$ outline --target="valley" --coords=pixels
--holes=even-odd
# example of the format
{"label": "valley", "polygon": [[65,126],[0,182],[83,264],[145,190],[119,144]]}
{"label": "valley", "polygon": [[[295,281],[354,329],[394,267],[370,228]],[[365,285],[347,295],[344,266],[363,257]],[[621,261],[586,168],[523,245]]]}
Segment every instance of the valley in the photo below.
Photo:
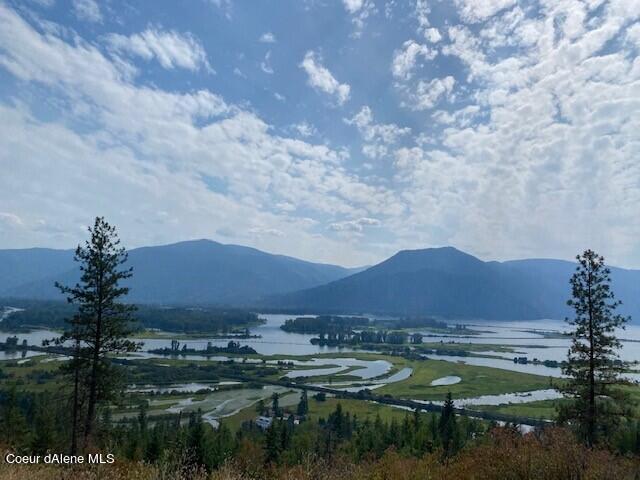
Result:
{"label": "valley", "polygon": [[[80,438],[114,450],[127,461],[146,460],[159,467],[176,445],[181,455],[197,455],[197,464],[212,472],[235,461],[250,462],[273,469],[280,465],[302,466],[312,451],[321,462],[335,454],[347,459],[384,458],[398,447],[407,458],[440,454],[439,464],[507,434],[524,439],[577,428],[562,426],[584,390],[576,389],[575,368],[584,369],[587,363],[576,359],[576,333],[559,317],[568,309],[561,306],[573,263],[557,261],[486,262],[451,247],[401,251],[381,263],[359,270],[306,262],[233,245],[196,241],[130,250],[96,262],[133,259],[133,269],[112,272],[106,303],[94,294],[94,277],[69,266],[67,253],[47,250],[0,251],[0,259],[11,260],[16,278],[0,284],[12,296],[0,298],[0,422],[9,426],[3,438],[22,452],[40,451],[47,444],[71,453],[90,448],[76,443]],[[640,326],[606,312],[613,355],[599,366],[617,379],[597,401],[620,407],[620,427],[611,439],[618,453],[640,448]],[[613,269],[611,275],[621,282],[619,290],[627,312],[636,313],[640,271]],[[79,279],[82,287],[61,288],[72,302],[50,288],[53,270],[67,282]],[[24,256],[35,255],[44,266],[34,270]],[[173,473],[191,461],[174,457]],[[102,332],[104,311],[109,319],[106,344]],[[95,228],[111,231],[103,219],[97,217]],[[77,425],[78,413],[90,422]],[[100,256],[99,242],[91,255]]]}
{"label": "valley", "polygon": [[[447,393],[451,393],[457,407],[512,416],[515,421],[526,422],[526,418],[553,420],[557,413],[554,406],[561,396],[553,389],[564,381],[560,369],[532,363],[534,358],[540,361],[562,359],[566,354],[568,340],[559,335],[549,340],[549,332],[562,333],[564,324],[555,321],[494,323],[488,322],[468,325],[462,334],[435,334],[427,329],[407,330],[422,333],[422,343],[399,346],[413,351],[412,356],[400,351],[377,351],[357,348],[320,346],[310,343],[315,335],[283,331],[280,327],[294,315],[257,313],[260,322],[248,327],[249,338],[236,341],[256,352],[248,354],[196,354],[208,345],[223,349],[230,340],[213,336],[183,336],[179,344],[189,351],[181,354],[179,349],[172,354],[152,353],[169,349],[174,339],[170,332],[155,331],[151,338],[141,334],[142,350],[119,358],[132,371],[123,401],[112,407],[115,421],[136,418],[141,404],[147,403],[149,419],[199,411],[203,420],[217,427],[221,421],[239,429],[241,422],[255,418],[255,405],[260,401],[269,402],[274,393],[282,395],[282,407],[295,409],[302,390],[265,384],[261,381],[291,380],[301,386],[320,386],[337,392],[328,395],[328,406],[343,400],[360,412],[385,412],[384,417],[405,415],[393,406],[371,403],[365,394],[361,399],[337,399],[341,392],[369,392],[398,399],[441,405]],[[41,391],[55,386],[41,379],[55,376],[61,357],[28,351],[1,351],[0,370],[26,390]],[[640,328],[633,326],[623,333],[630,341],[623,342],[623,358],[630,360],[640,359]],[[56,334],[45,329],[28,332],[1,332],[0,343],[13,335],[33,346]],[[514,357],[527,357],[527,364],[514,362]],[[628,376],[636,381],[640,374],[631,372]],[[426,353],[444,351],[459,355]],[[235,375],[248,377],[240,382]]]}

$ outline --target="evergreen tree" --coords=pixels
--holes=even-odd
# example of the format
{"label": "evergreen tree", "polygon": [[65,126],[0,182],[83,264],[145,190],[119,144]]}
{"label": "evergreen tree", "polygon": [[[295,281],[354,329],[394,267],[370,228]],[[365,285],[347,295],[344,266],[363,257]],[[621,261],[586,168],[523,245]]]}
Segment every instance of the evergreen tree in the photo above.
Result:
{"label": "evergreen tree", "polygon": [[148,440],[148,420],[147,409],[148,409],[146,401],[143,401],[140,405],[138,417],[138,426],[139,432],[137,440],[138,446],[141,452],[146,452],[147,448]]}
{"label": "evergreen tree", "polygon": [[15,384],[13,384],[6,394],[6,398],[2,404],[0,411],[0,437],[10,445],[20,448],[26,442],[27,428],[27,422],[22,410],[20,407]]}
{"label": "evergreen tree", "polygon": [[132,315],[135,310],[134,306],[121,303],[121,299],[127,295],[129,289],[119,284],[132,276],[132,268],[122,268],[127,259],[127,253],[120,243],[115,228],[107,223],[102,217],[97,217],[93,227],[89,227],[90,239],[86,241],[84,246],[78,246],[75,253],[75,260],[80,264],[81,276],[80,282],[71,287],[55,283],[61,292],[67,295],[68,302],[78,306],[77,313],[68,321],[70,328],[57,341],[62,344],[68,340],[73,341],[74,349],[74,357],[71,363],[74,373],[74,440],[77,434],[80,405],[80,385],[86,381],[86,409],[84,421],[84,445],[87,446],[92,436],[98,403],[111,398],[115,392],[117,377],[107,355],[136,351],[140,345],[127,339],[131,331]]}
{"label": "evergreen tree", "polygon": [[209,452],[207,465],[211,468],[216,468],[223,464],[232,454],[234,450],[234,439],[232,434],[228,427],[225,424],[221,423],[216,431],[213,432],[213,441],[211,442],[212,446]]}
{"label": "evergreen tree", "polygon": [[279,433],[279,422],[274,418],[271,424],[268,428],[266,432],[265,443],[265,461],[268,463],[276,463],[279,458],[281,449],[280,447],[281,443],[281,439]]}
{"label": "evergreen tree", "polygon": [[163,426],[159,421],[150,433],[145,452],[145,456],[148,461],[153,462],[157,461],[159,459],[162,452],[163,444],[164,443],[162,437],[163,433]]}
{"label": "evergreen tree", "polygon": [[276,417],[280,417],[281,413],[279,405],[279,397],[278,393],[273,393],[272,398],[272,404],[273,416]]}
{"label": "evergreen tree", "polygon": [[293,417],[290,415],[286,421],[281,421],[280,436],[280,446],[282,451],[285,451],[289,446],[291,437],[293,433],[293,428],[294,426],[293,421]]}
{"label": "evergreen tree", "polygon": [[572,290],[572,299],[568,301],[568,305],[574,308],[575,318],[565,320],[573,327],[571,334],[572,342],[568,355],[568,361],[563,370],[570,380],[561,390],[571,399],[568,407],[564,407],[560,412],[560,420],[574,421],[580,434],[589,446],[594,445],[599,439],[604,438],[616,416],[613,411],[620,407],[619,393],[610,386],[620,383],[619,374],[625,366],[618,360],[616,351],[621,345],[615,334],[615,329],[624,326],[628,319],[614,312],[621,303],[615,299],[611,286],[610,271],[605,265],[603,257],[590,250],[586,250],[582,255],[577,256],[578,266],[570,281]]}
{"label": "evergreen tree", "polygon": [[100,426],[100,437],[102,445],[108,445],[112,437],[113,421],[111,408],[109,406],[105,406],[102,411]]}
{"label": "evergreen tree", "polygon": [[420,409],[416,408],[413,413],[413,421],[414,429],[417,431],[420,427],[421,423],[420,418]]}
{"label": "evergreen tree", "polygon": [[308,400],[307,391],[306,389],[302,392],[300,400],[297,407],[297,415],[303,417],[308,413]]}
{"label": "evergreen tree", "polygon": [[193,462],[200,465],[204,465],[206,462],[206,458],[208,451],[205,430],[202,420],[202,412],[199,408],[196,412],[191,412],[190,414],[187,438],[187,444],[190,454],[191,452]]}
{"label": "evergreen tree", "polygon": [[454,454],[457,446],[456,444],[457,430],[455,411],[451,393],[447,393],[447,394],[441,414],[438,428],[442,444],[444,457],[447,458]]}
{"label": "evergreen tree", "polygon": [[329,427],[332,431],[336,433],[338,439],[342,439],[344,437],[346,420],[340,403],[338,403],[334,412],[329,415],[327,422]]}
{"label": "evergreen tree", "polygon": [[428,430],[432,446],[438,446],[440,438],[438,427],[438,421],[436,418],[436,413],[432,413],[430,416],[430,422],[429,420]]}
{"label": "evergreen tree", "polygon": [[42,455],[54,447],[55,437],[55,428],[54,417],[49,406],[43,397],[39,397],[36,401],[35,406],[35,411],[33,425],[33,436],[31,440],[31,449],[33,453]]}

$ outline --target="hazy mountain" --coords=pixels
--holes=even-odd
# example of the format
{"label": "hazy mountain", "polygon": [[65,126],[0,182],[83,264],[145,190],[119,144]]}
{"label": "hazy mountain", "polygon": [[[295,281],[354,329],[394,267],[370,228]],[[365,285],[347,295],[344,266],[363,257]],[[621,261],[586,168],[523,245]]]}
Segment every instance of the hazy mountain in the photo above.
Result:
{"label": "hazy mountain", "polygon": [[24,284],[35,280],[63,274],[73,268],[73,250],[58,250],[42,248],[31,248],[29,249],[22,249],[0,250],[0,292],[4,292],[9,291]]}
{"label": "hazy mountain", "polygon": [[[531,293],[533,300],[545,306],[545,311],[556,313],[551,318],[563,318],[570,314],[571,310],[565,305],[570,293],[569,280],[576,267],[575,263],[566,261],[550,259],[526,259],[503,262],[502,266],[520,274],[532,278],[536,287]],[[632,316],[636,323],[640,323],[640,270],[633,270],[614,267],[610,267],[612,283],[612,287],[617,299],[621,300],[624,304],[618,309],[621,314]]]}
{"label": "hazy mountain", "polygon": [[[413,315],[431,315],[449,318],[480,318],[500,320],[550,318],[563,318],[570,313],[566,303],[569,293],[568,281],[575,268],[574,263],[558,260],[536,259],[501,262],[485,262],[452,247],[402,251],[381,263],[366,269],[346,269],[338,266],[312,263],[285,256],[269,254],[249,247],[222,244],[207,240],[196,240],[167,245],[134,249],[129,252],[129,259],[135,273],[131,283],[130,300],[141,303],[246,305],[314,312],[366,312]],[[69,284],[78,280],[79,273],[71,250],[25,249],[21,250],[0,250],[0,296],[41,299],[61,298],[52,284],[56,280]],[[621,311],[640,320],[640,271],[612,268],[613,288],[624,304]]]}
{"label": "hazy mountain", "polygon": [[[134,276],[130,282],[130,300],[143,303],[216,303],[240,305],[259,297],[292,291],[324,284],[351,274],[352,270],[332,265],[312,263],[285,256],[269,254],[252,248],[233,245],[224,245],[210,240],[197,240],[162,246],[146,247],[134,249],[129,252],[129,263],[134,269]],[[0,251],[0,296],[28,298],[60,298],[52,284],[56,280],[69,284],[79,279],[79,272],[73,261],[73,252],[42,249]]]}
{"label": "hazy mountain", "polygon": [[[561,319],[570,313],[566,304],[569,294],[569,279],[575,268],[574,263],[555,260],[527,260],[504,262],[485,262],[451,247],[402,251],[379,264],[359,273],[321,286],[267,299],[264,304],[275,307],[311,311],[369,312],[414,315],[431,315],[449,318],[478,318],[499,320],[553,318]],[[640,271],[613,268],[612,273],[614,291],[625,304],[620,311],[640,319]]]}

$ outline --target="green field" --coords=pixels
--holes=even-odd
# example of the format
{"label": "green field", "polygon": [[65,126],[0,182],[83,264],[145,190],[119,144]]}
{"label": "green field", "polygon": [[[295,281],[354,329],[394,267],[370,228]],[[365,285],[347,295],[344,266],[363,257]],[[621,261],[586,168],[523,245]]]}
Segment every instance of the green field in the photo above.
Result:
{"label": "green field", "polygon": [[[413,374],[406,380],[388,385],[377,390],[378,394],[390,394],[398,398],[409,398],[425,400],[443,400],[448,392],[451,392],[454,398],[470,398],[483,395],[530,391],[540,389],[549,388],[550,381],[547,377],[487,367],[469,365],[460,362],[456,363],[441,360],[409,361],[402,359],[405,366],[413,368]],[[430,386],[431,381],[446,376],[458,376],[462,379],[460,383],[447,386]]]}
{"label": "green field", "polygon": [[473,409],[521,417],[538,418],[552,420],[557,417],[557,410],[558,406],[562,400],[542,400],[519,404],[515,404],[495,406],[474,406]]}
{"label": "green field", "polygon": [[378,415],[384,420],[391,420],[393,419],[400,420],[404,419],[407,414],[411,414],[411,412],[396,408],[371,402],[349,399],[344,399],[328,398],[324,401],[319,401],[309,398],[309,417],[312,419],[325,418],[336,409],[337,404],[340,404],[343,410],[357,416],[358,420],[363,420],[368,419],[373,420]]}
{"label": "green field", "polygon": [[[326,418],[335,410],[337,405],[340,404],[343,410],[357,416],[359,420],[363,421],[366,419],[373,420],[379,415],[382,420],[389,421],[395,418],[398,421],[403,420],[407,414],[413,415],[412,413],[392,407],[371,402],[349,399],[339,399],[327,397],[325,401],[317,401],[310,395],[308,400],[309,408],[308,419],[315,420],[322,418]],[[243,422],[256,419],[257,413],[254,406],[243,409],[233,416],[222,419],[222,423],[234,431],[240,428]],[[286,395],[280,399],[280,403],[286,411],[288,405],[290,411],[294,413],[299,399],[299,394],[295,393]]]}

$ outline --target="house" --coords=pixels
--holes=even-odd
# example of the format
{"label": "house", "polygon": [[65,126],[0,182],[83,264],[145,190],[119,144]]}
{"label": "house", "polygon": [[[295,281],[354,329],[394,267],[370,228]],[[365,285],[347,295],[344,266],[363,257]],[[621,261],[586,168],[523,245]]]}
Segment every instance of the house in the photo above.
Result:
{"label": "house", "polygon": [[256,425],[262,429],[264,430],[268,429],[271,425],[273,420],[271,417],[262,416],[258,416],[255,421]]}
{"label": "house", "polygon": [[[272,424],[275,417],[262,415],[255,418],[255,424],[263,430],[268,429]],[[291,422],[295,425],[300,425],[300,417],[292,414],[286,414],[281,417],[281,419],[287,422]]]}

